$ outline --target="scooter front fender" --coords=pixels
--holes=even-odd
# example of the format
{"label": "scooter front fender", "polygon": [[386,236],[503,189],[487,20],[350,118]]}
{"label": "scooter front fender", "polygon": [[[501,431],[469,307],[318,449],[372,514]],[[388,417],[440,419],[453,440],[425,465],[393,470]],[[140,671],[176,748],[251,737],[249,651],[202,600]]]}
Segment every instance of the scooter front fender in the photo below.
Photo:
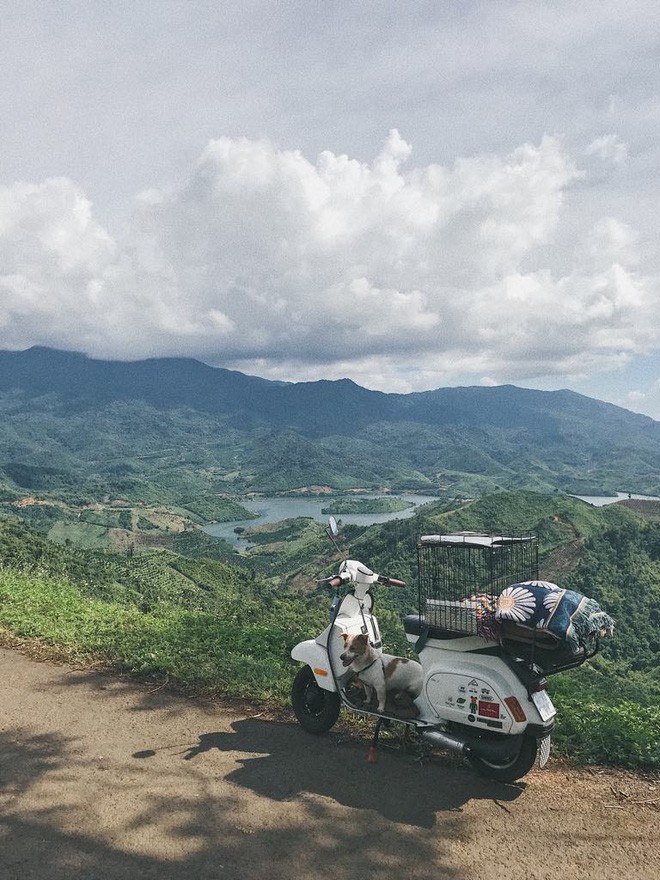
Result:
{"label": "scooter front fender", "polygon": [[315,640],[305,640],[295,646],[291,652],[292,659],[305,663],[310,666],[314,674],[319,687],[328,691],[336,692],[337,688],[331,672],[326,649],[318,644]]}

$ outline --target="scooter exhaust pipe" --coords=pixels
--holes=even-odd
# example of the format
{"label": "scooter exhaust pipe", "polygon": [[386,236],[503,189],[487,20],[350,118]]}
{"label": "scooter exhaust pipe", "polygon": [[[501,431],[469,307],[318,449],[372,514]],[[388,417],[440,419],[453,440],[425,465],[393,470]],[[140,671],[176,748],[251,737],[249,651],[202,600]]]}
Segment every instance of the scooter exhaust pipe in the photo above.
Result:
{"label": "scooter exhaust pipe", "polygon": [[436,747],[449,751],[456,752],[459,756],[464,756],[469,750],[468,744],[465,740],[447,733],[435,730],[421,731],[421,737]]}
{"label": "scooter exhaust pipe", "polygon": [[490,738],[468,737],[462,737],[436,730],[425,730],[420,732],[422,737],[436,747],[455,752],[464,757],[472,756],[491,761],[500,762],[510,760],[519,752],[522,743],[523,735],[517,735],[499,736]]}

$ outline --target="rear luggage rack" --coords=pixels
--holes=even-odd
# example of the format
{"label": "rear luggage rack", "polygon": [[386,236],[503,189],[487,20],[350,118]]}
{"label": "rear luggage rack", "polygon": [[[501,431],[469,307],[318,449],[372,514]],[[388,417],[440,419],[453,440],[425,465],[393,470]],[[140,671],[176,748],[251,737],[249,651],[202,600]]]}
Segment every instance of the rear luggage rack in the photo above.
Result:
{"label": "rear luggage rack", "polygon": [[474,635],[482,635],[479,624],[483,611],[491,611],[494,598],[506,587],[512,584],[538,578],[538,537],[528,532],[488,534],[469,532],[460,532],[451,534],[421,536],[417,546],[419,583],[419,612],[428,625],[452,632]]}

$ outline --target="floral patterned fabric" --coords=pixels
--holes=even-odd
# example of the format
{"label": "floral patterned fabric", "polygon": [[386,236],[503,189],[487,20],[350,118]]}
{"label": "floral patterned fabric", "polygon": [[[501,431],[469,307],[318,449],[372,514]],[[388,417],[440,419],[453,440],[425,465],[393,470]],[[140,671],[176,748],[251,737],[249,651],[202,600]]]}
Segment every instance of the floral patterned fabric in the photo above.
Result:
{"label": "floral patterned fabric", "polygon": [[583,643],[589,644],[597,636],[612,635],[615,623],[594,600],[574,591],[566,590],[551,582],[534,580],[515,584],[504,589],[496,599],[494,617],[499,621],[510,620],[521,626],[550,632],[559,640],[567,642],[575,652]]}

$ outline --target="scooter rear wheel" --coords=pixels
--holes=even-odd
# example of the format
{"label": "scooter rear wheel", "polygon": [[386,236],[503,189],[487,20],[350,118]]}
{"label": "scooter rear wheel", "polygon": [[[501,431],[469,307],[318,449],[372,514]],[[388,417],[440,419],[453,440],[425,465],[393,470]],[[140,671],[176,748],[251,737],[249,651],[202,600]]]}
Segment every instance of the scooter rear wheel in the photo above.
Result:
{"label": "scooter rear wheel", "polygon": [[298,671],[293,683],[291,696],[293,709],[299,723],[306,731],[315,734],[321,734],[330,730],[337,720],[341,705],[339,693],[325,690],[319,686],[312,670],[309,666],[304,666]]}
{"label": "scooter rear wheel", "polygon": [[469,756],[469,762],[479,775],[498,782],[510,783],[522,778],[531,770],[535,763],[537,754],[537,740],[531,736],[524,736],[519,752],[514,757],[502,762],[490,761],[474,756]]}

